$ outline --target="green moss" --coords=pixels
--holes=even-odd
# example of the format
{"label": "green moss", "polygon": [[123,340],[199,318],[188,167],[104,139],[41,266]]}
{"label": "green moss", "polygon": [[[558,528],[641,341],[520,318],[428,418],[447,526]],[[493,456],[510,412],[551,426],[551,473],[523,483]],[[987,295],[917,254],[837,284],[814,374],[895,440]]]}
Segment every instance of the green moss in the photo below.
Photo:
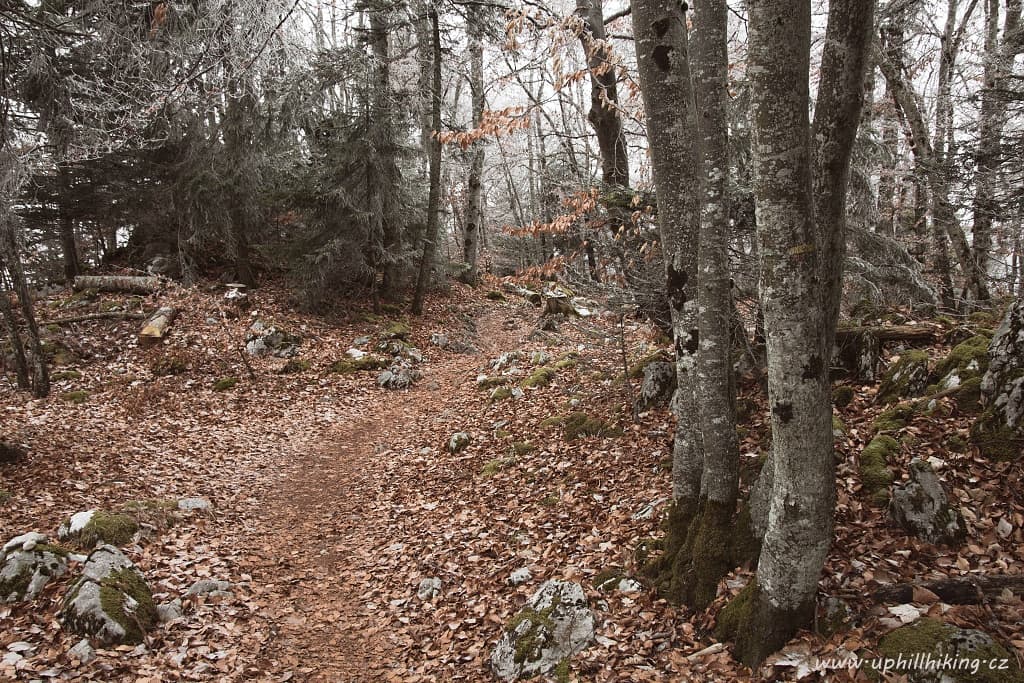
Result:
{"label": "green moss", "polygon": [[66,370],[51,374],[50,379],[55,382],[75,380],[81,379],[82,375],[79,371],[73,370]]}
{"label": "green moss", "polygon": [[407,341],[411,334],[411,330],[406,323],[400,321],[396,321],[387,326],[382,335],[387,339],[395,339]]}
{"label": "green moss", "polygon": [[70,402],[76,404],[82,404],[88,400],[89,394],[87,391],[79,390],[77,391],[72,391],[61,394],[61,399],[66,402]]}
{"label": "green moss", "polygon": [[963,413],[968,414],[976,414],[982,410],[981,399],[981,389],[982,377],[976,376],[962,382],[953,397],[958,409]]}
{"label": "green moss", "polygon": [[32,572],[27,569],[8,579],[0,578],[0,599],[6,600],[7,597],[13,594],[20,599],[27,591],[32,579]]}
{"label": "green moss", "polygon": [[882,491],[886,492],[886,500],[888,496],[887,490],[894,478],[893,471],[887,466],[889,459],[899,451],[899,442],[889,436],[881,435],[875,437],[861,453],[859,461],[859,469],[862,486],[864,490],[870,497]]}
{"label": "green moss", "polygon": [[534,445],[528,441],[523,442],[514,442],[511,447],[513,454],[517,456],[524,455],[535,450],[536,449]]}
{"label": "green moss", "polygon": [[568,358],[555,361],[554,368],[557,370],[562,370],[574,368],[579,364],[579,360]]}
{"label": "green moss", "polygon": [[574,440],[582,436],[613,437],[622,436],[623,432],[621,428],[599,419],[590,416],[582,412],[574,412],[566,416],[562,424],[565,437],[569,440]]}
{"label": "green moss", "polygon": [[847,430],[845,425],[840,417],[836,415],[832,415],[832,426],[833,436],[836,438],[841,438],[847,434]]}
{"label": "green moss", "polygon": [[507,458],[493,459],[484,464],[480,474],[486,478],[492,477],[502,470],[515,464],[517,460],[513,457]]}
{"label": "green moss", "polygon": [[669,356],[663,351],[660,350],[643,357],[635,363],[629,366],[627,372],[628,379],[643,379],[644,373],[644,369],[650,364],[654,362],[667,362],[671,360]]}
{"label": "green moss", "polygon": [[982,456],[999,461],[1013,460],[1018,457],[1024,448],[1024,436],[1007,426],[1001,416],[989,407],[978,417],[971,429],[971,441],[979,450]]}
{"label": "green moss", "polygon": [[389,365],[388,361],[374,356],[366,355],[357,359],[352,359],[348,358],[337,361],[331,365],[330,372],[336,374],[351,374],[357,372],[378,370],[387,368]]}
{"label": "green moss", "polygon": [[[536,610],[530,607],[525,607],[512,619],[507,627],[508,632],[517,633],[516,648],[513,659],[518,663],[531,662],[540,659],[542,651],[554,631],[554,624],[550,616],[560,604],[557,594],[549,606],[541,610]],[[528,627],[522,632],[517,631],[523,623],[529,623]]]}
{"label": "green moss", "polygon": [[557,373],[553,368],[547,367],[541,367],[533,372],[533,373],[522,381],[521,386],[525,388],[533,388],[545,386],[551,382],[555,377]]}
{"label": "green moss", "polygon": [[220,392],[228,390],[237,385],[238,379],[234,377],[224,377],[215,381],[212,387],[213,391]]}
{"label": "green moss", "polygon": [[486,293],[486,298],[493,301],[505,301],[506,299],[505,295],[501,292],[496,290],[491,290]]}
{"label": "green moss", "polygon": [[[112,619],[122,626],[126,632],[125,641],[129,643],[142,643],[146,633],[157,622],[157,612],[150,590],[137,572],[129,568],[124,568],[105,577],[100,584],[100,600],[103,611]],[[127,607],[128,597],[136,603],[134,610]]]}
{"label": "green moss", "polygon": [[491,392],[489,400],[493,403],[509,399],[513,396],[511,389],[504,387],[498,387]]}
{"label": "green moss", "polygon": [[756,577],[751,577],[748,583],[719,613],[716,620],[715,635],[718,640],[722,641],[734,639],[739,632],[742,624],[748,620],[756,588]]}
{"label": "green moss", "polygon": [[166,355],[159,356],[150,363],[150,369],[154,376],[170,376],[179,375],[185,373],[188,365],[186,356],[182,351],[171,352]]}
{"label": "green moss", "polygon": [[502,429],[497,429],[494,433],[495,438],[501,439],[505,439],[510,437],[513,435],[510,431]]}
{"label": "green moss", "polygon": [[853,388],[847,385],[842,385],[833,389],[832,398],[833,404],[838,408],[846,407],[851,402],[855,395]]}
{"label": "green moss", "polygon": [[[912,660],[915,654],[929,655],[933,658],[941,660],[945,654],[954,655],[950,641],[957,629],[953,626],[932,618],[926,617],[892,631],[881,638],[878,647],[879,656],[890,659]],[[995,644],[975,650],[963,650],[954,653],[960,660],[968,662],[977,661],[980,665],[975,673],[972,669],[949,669],[942,671],[952,683],[1021,683],[1024,679],[1014,657],[1002,646]],[[987,664],[991,662],[1007,661],[1008,669],[990,668]],[[890,670],[891,674],[906,674],[911,672]],[[876,676],[881,672],[876,671],[871,672]]]}
{"label": "green moss", "polygon": [[176,499],[153,498],[134,501],[130,501],[122,506],[122,511],[136,520],[137,522],[147,524],[158,529],[164,529],[172,526],[177,522],[178,503]]}
{"label": "green moss", "polygon": [[918,395],[928,375],[928,364],[929,358],[927,352],[916,350],[909,350],[900,354],[898,360],[888,369],[883,377],[878,393],[878,400],[883,403],[891,403],[908,396]]}
{"label": "green moss", "polygon": [[541,428],[548,428],[562,425],[565,421],[566,417],[565,415],[560,415],[558,416],[553,416],[545,419],[540,422],[538,426]]}
{"label": "green moss", "polygon": [[128,544],[140,527],[135,518],[127,514],[96,511],[86,525],[75,536],[76,542],[87,549],[93,547],[99,542],[107,543],[117,546]]}
{"label": "green moss", "polygon": [[875,419],[873,423],[873,427],[877,433],[896,431],[905,427],[919,411],[921,406],[918,401],[913,403],[899,404],[880,413]]}
{"label": "green moss", "polygon": [[543,507],[554,507],[559,503],[560,499],[557,495],[551,494],[538,501]]}
{"label": "green moss", "polygon": [[0,506],[5,505],[11,500],[13,496],[10,492],[4,489],[0,489]]}
{"label": "green moss", "polygon": [[477,387],[480,389],[490,389],[507,385],[509,382],[509,378],[504,376],[495,376],[486,378],[477,382]]}
{"label": "green moss", "polygon": [[991,311],[975,311],[968,316],[968,320],[975,325],[980,325],[990,327],[998,325],[999,321],[996,313]]}
{"label": "green moss", "polygon": [[970,338],[954,347],[948,356],[939,363],[932,375],[933,380],[937,383],[947,377],[951,372],[955,371],[962,382],[974,377],[979,377],[984,374],[988,367],[988,349],[990,342],[990,337],[979,334]]}
{"label": "green moss", "polygon": [[560,661],[553,671],[553,673],[556,683],[570,683],[570,670],[569,661],[567,658]]}
{"label": "green moss", "polygon": [[951,435],[946,441],[946,446],[948,450],[958,453],[963,453],[967,451],[968,447],[968,441],[959,435]]}
{"label": "green moss", "polygon": [[953,319],[948,316],[942,315],[935,318],[935,322],[946,327],[951,327],[956,325],[956,323]]}
{"label": "green moss", "polygon": [[663,550],[665,546],[663,539],[653,538],[641,538],[637,543],[633,551],[633,563],[642,570],[645,575],[651,576],[651,560],[653,555]]}
{"label": "green moss", "polygon": [[310,361],[302,359],[293,358],[287,361],[285,365],[279,371],[280,374],[296,374],[307,371],[311,366]]}

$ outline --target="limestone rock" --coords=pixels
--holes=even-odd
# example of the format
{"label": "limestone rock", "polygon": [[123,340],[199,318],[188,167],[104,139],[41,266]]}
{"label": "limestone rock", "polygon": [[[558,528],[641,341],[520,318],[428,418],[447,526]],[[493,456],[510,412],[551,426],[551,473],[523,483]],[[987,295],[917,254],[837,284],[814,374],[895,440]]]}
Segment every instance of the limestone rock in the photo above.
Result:
{"label": "limestone rock", "polygon": [[246,352],[257,357],[272,355],[279,358],[290,358],[298,355],[301,338],[258,320],[250,327],[246,342]]}
{"label": "limestone rock", "polygon": [[177,502],[177,509],[184,512],[207,512],[212,511],[212,504],[207,498],[201,497],[180,498]]}
{"label": "limestone rock", "polygon": [[594,618],[583,589],[579,584],[560,580],[548,580],[530,598],[527,605],[512,619],[493,650],[490,659],[492,670],[502,681],[512,681],[551,672],[564,660],[582,651],[594,639]]}
{"label": "limestone rock", "polygon": [[910,464],[910,481],[893,489],[889,510],[894,520],[908,532],[930,543],[937,544],[956,544],[962,541],[966,534],[965,523],[959,511],[949,505],[948,498],[939,479],[927,462],[916,457]]}
{"label": "limestone rock", "polygon": [[83,664],[87,664],[96,658],[96,654],[88,639],[84,638],[75,645],[69,649],[68,654],[79,661]]}
{"label": "limestone rock", "polygon": [[[1001,681],[1007,683],[1024,683],[1024,679],[1015,657],[986,633],[973,629],[965,629],[930,618],[922,618],[911,624],[893,630],[881,639],[878,646],[879,655],[890,662],[890,669],[884,672],[887,676],[905,676],[910,683],[966,683],[976,681]],[[945,660],[959,666],[941,666]]]}
{"label": "limestone rock", "polygon": [[230,593],[231,586],[230,582],[222,580],[202,579],[195,582],[186,592],[186,596],[201,596],[224,597],[230,597],[234,594]]}
{"label": "limestone rock", "polygon": [[15,602],[34,599],[52,579],[62,576],[66,572],[68,561],[67,553],[46,543],[48,539],[45,535],[33,532],[17,536],[7,542],[0,553],[0,602]]}
{"label": "limestone rock", "polygon": [[511,573],[508,579],[508,583],[512,585],[520,585],[529,581],[532,579],[532,574],[528,567],[523,567],[516,570]]}
{"label": "limestone rock", "polygon": [[156,607],[159,622],[164,623],[183,617],[183,610],[181,598],[177,598],[168,603],[162,604]]}
{"label": "limestone rock", "polygon": [[81,635],[95,637],[100,644],[141,643],[146,633],[156,622],[158,616],[151,592],[141,573],[129,559],[115,547],[102,544],[90,554],[85,564],[82,575],[69,589],[61,614],[64,626]]}
{"label": "limestone rock", "polygon": [[982,379],[980,389],[984,411],[972,428],[971,438],[985,456],[997,459],[1011,459],[1017,457],[1024,449],[1024,300],[1018,300],[1010,309],[993,337],[988,353],[988,367]]}
{"label": "limestone rock", "polygon": [[928,365],[929,358],[927,352],[912,350],[900,354],[899,359],[884,373],[878,393],[878,401],[882,403],[892,403],[904,398],[920,396],[928,385],[929,370]]}
{"label": "limestone rock", "polygon": [[671,362],[658,361],[649,363],[643,367],[643,379],[637,401],[639,409],[645,410],[653,406],[669,402],[676,387],[676,371],[675,364]]}
{"label": "limestone rock", "polygon": [[74,542],[84,548],[91,548],[98,543],[107,543],[115,545],[124,545],[131,540],[139,528],[138,522],[132,516],[93,509],[74,514],[58,527],[58,539]]}
{"label": "limestone rock", "polygon": [[417,370],[401,364],[395,364],[380,373],[377,378],[377,384],[383,388],[399,390],[409,388],[422,377],[422,373]]}
{"label": "limestone rock", "polygon": [[422,579],[417,590],[417,597],[424,601],[429,600],[437,596],[440,592],[442,585],[441,579],[434,577],[430,577]]}
{"label": "limestone rock", "polygon": [[449,452],[454,454],[460,452],[469,446],[472,440],[469,434],[465,432],[457,432],[451,436],[448,445]]}

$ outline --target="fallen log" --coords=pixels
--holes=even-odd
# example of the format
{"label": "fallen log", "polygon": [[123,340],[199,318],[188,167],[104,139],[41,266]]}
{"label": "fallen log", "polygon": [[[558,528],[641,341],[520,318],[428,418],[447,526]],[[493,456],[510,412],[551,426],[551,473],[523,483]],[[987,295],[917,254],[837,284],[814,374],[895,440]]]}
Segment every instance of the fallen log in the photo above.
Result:
{"label": "fallen log", "polygon": [[113,292],[123,292],[141,294],[153,293],[159,289],[160,281],[158,277],[120,276],[79,276],[74,279],[73,289],[77,291],[90,289],[98,291]]}
{"label": "fallen log", "polygon": [[140,340],[145,343],[153,343],[163,338],[167,332],[177,314],[177,309],[170,307],[162,307],[155,312],[145,323],[139,334]]}
{"label": "fallen log", "polygon": [[93,313],[55,319],[41,322],[42,326],[51,325],[59,325],[90,321],[95,320],[112,319],[119,320],[142,320],[147,318],[146,314],[135,312],[113,311],[105,312]]}
{"label": "fallen log", "polygon": [[1019,596],[1024,594],[1024,576],[1009,576],[1001,575],[952,578],[918,583],[906,583],[883,587],[875,591],[872,595],[873,600],[880,603],[901,604],[913,602],[915,590],[924,589],[935,594],[943,602],[949,604],[979,604],[999,596],[1006,589]]}
{"label": "fallen log", "polygon": [[891,326],[871,326],[839,327],[836,332],[836,340],[842,340],[857,337],[866,334],[882,342],[893,341],[900,341],[929,342],[934,340],[938,329],[934,327],[925,325],[895,325]]}

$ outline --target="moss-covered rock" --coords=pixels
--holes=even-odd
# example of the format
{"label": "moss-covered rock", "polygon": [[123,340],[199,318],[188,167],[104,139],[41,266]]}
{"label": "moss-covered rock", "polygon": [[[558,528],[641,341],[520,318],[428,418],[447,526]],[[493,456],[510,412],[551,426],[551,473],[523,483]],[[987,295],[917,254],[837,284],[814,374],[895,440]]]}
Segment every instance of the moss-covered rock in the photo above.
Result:
{"label": "moss-covered rock", "polygon": [[222,377],[215,381],[211,388],[216,392],[221,392],[229,390],[236,386],[239,380],[235,377]]}
{"label": "moss-covered rock", "polygon": [[1024,299],[1018,301],[1010,308],[995,334],[988,350],[989,365],[980,385],[981,399],[984,409],[972,427],[971,439],[985,457],[1000,460],[1007,460],[1019,457],[1024,450]]}
{"label": "moss-covered rock", "polygon": [[868,494],[874,503],[881,503],[888,500],[888,487],[893,483],[894,475],[888,464],[892,457],[899,452],[899,442],[887,435],[878,435],[862,451],[859,460],[859,470],[863,491]]}
{"label": "moss-covered rock", "polygon": [[453,454],[458,453],[466,449],[471,444],[472,440],[469,434],[465,432],[455,432],[450,438],[448,444],[448,451]]}
{"label": "moss-covered rock", "polygon": [[486,478],[492,477],[502,470],[512,466],[516,463],[516,459],[513,456],[508,458],[499,458],[488,461],[481,470],[481,475]]}
{"label": "moss-covered rock", "polygon": [[285,363],[279,370],[279,374],[298,374],[310,370],[311,364],[308,360],[292,358]]}
{"label": "moss-covered rock", "polygon": [[117,548],[104,544],[92,552],[86,562],[81,578],[70,588],[61,613],[65,626],[82,635],[94,637],[100,644],[141,643],[147,632],[157,622],[157,611],[149,588],[140,572]]}
{"label": "moss-covered rock", "polygon": [[988,354],[990,338],[983,335],[975,335],[954,347],[948,356],[938,363],[930,378],[938,391],[954,388],[965,382],[975,378],[979,378],[987,371],[989,363]]}
{"label": "moss-covered rock", "polygon": [[49,543],[47,538],[41,534],[31,532],[14,538],[7,542],[0,551],[0,602],[17,602],[34,599],[50,581],[63,575],[66,571],[68,563],[68,552],[62,548]]}
{"label": "moss-covered rock", "polygon": [[150,370],[154,376],[174,376],[184,374],[188,368],[188,358],[185,352],[181,350],[175,350],[159,355],[150,362]]}
{"label": "moss-covered rock", "polygon": [[662,350],[658,350],[643,357],[639,360],[629,366],[627,370],[627,378],[636,380],[643,379],[644,374],[644,370],[650,363],[659,362],[670,362],[673,360],[669,354]]}
{"label": "moss-covered rock", "polygon": [[107,512],[102,510],[91,510],[74,514],[58,528],[58,538],[69,541],[86,548],[90,548],[100,543],[118,546],[129,543],[140,527],[135,518],[128,514]]}
{"label": "moss-covered rock", "polygon": [[336,374],[350,374],[363,371],[374,371],[388,368],[390,364],[387,360],[371,355],[365,355],[359,358],[347,358],[334,362],[330,367],[330,372]]}
{"label": "moss-covered rock", "polygon": [[[909,625],[898,628],[885,635],[878,643],[878,658],[871,674],[878,680],[878,676],[906,676],[911,683],[932,683],[941,680],[945,683],[1024,683],[1024,679],[1015,658],[1007,649],[983,632],[971,629],[961,629],[932,618],[922,618]],[[951,662],[949,666],[941,667],[942,661]]]}
{"label": "moss-covered rock", "polygon": [[509,383],[509,378],[505,376],[496,376],[492,377],[483,377],[477,380],[477,386],[479,389],[486,390],[504,386]]}
{"label": "moss-covered rock", "polygon": [[832,430],[833,436],[837,439],[841,439],[847,435],[847,429],[841,418],[836,415],[832,415]]}
{"label": "moss-covered rock", "polygon": [[61,399],[66,402],[77,404],[85,403],[89,397],[89,392],[82,390],[75,391],[72,391],[61,394]]}
{"label": "moss-covered rock", "polygon": [[396,339],[404,341],[407,341],[411,335],[411,329],[407,324],[401,321],[395,321],[387,326],[383,333],[384,339]]}
{"label": "moss-covered rock", "polygon": [[66,370],[53,373],[50,376],[51,381],[56,382],[79,380],[82,376],[81,372],[74,370]]}
{"label": "moss-covered rock", "polygon": [[496,290],[491,290],[485,295],[487,299],[494,301],[505,301],[506,299],[505,295],[501,292]]}
{"label": "moss-covered rock", "polygon": [[546,386],[556,377],[557,373],[555,369],[548,367],[540,367],[520,383],[523,388],[536,388]]}
{"label": "moss-covered rock", "polygon": [[513,394],[512,390],[507,387],[497,387],[490,393],[489,401],[492,403],[503,401],[512,398]]}
{"label": "moss-covered rock", "polygon": [[583,412],[574,412],[566,416],[562,422],[563,430],[566,439],[573,440],[582,436],[613,437],[622,436],[623,432],[620,428],[601,419],[592,417]]}
{"label": "moss-covered rock", "polygon": [[891,432],[895,432],[907,426],[912,419],[919,413],[922,406],[915,402],[898,404],[884,411],[877,416],[873,423],[873,427],[876,433]]}
{"label": "moss-covered rock", "polygon": [[835,388],[832,393],[832,400],[834,405],[838,408],[843,408],[850,404],[855,395],[854,389],[848,385],[842,385]]}
{"label": "moss-covered rock", "polygon": [[916,350],[908,350],[899,355],[899,359],[884,373],[878,393],[878,400],[883,403],[892,403],[904,398],[919,396],[925,391],[929,374],[928,366],[929,358],[927,352]]}
{"label": "moss-covered rock", "polygon": [[522,442],[514,442],[511,447],[512,451],[515,456],[521,456],[536,450],[536,448],[530,441],[524,441]]}

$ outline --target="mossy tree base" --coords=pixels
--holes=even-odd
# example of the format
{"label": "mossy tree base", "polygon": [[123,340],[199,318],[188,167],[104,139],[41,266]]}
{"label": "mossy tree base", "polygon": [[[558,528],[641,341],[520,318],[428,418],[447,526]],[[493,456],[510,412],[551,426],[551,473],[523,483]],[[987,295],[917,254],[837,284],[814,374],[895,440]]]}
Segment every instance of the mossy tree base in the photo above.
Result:
{"label": "mossy tree base", "polygon": [[723,640],[733,638],[735,642],[734,655],[737,660],[752,668],[759,666],[767,657],[781,649],[800,629],[809,626],[814,620],[815,605],[813,600],[795,609],[785,609],[774,606],[756,583],[756,578],[752,578],[750,584],[733,599],[720,615],[716,635]]}
{"label": "mossy tree base", "polygon": [[719,581],[732,567],[757,557],[757,542],[752,536],[748,514],[736,514],[734,505],[702,500],[697,502],[676,501],[669,510],[664,552],[647,565],[645,572],[654,582],[660,594],[672,602],[698,609],[705,609],[715,598]]}

